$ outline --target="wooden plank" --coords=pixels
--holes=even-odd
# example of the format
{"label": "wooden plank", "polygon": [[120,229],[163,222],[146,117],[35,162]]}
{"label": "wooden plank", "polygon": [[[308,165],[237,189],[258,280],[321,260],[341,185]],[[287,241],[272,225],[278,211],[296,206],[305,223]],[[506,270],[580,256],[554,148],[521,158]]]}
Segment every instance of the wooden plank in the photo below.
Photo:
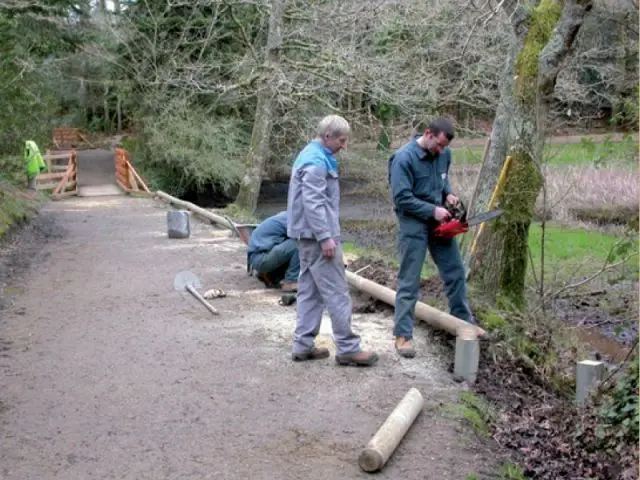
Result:
{"label": "wooden plank", "polygon": [[129,167],[135,178],[140,184],[140,185],[146,192],[151,193],[146,184],[138,174],[136,171],[130,163],[131,162],[127,162]]}
{"label": "wooden plank", "polygon": [[56,160],[63,159],[67,160],[71,157],[71,153],[69,151],[69,153],[49,154],[44,155],[43,158],[46,160]]}
{"label": "wooden plank", "polygon": [[51,197],[53,200],[57,200],[62,199],[68,197],[77,195],[77,190],[71,190],[73,191],[68,191],[58,194],[52,194]]}
{"label": "wooden plank", "polygon": [[70,165],[63,179],[62,180],[55,189],[53,193],[56,194],[60,193],[60,189],[61,190],[63,185],[65,185],[68,181],[70,176],[70,172],[74,169],[74,165]]}
{"label": "wooden plank", "polygon": [[38,174],[36,178],[37,181],[53,180],[57,180],[62,179],[65,175],[64,171],[63,173],[50,173]]}
{"label": "wooden plank", "polygon": [[125,185],[127,185],[127,188],[130,189],[129,182],[128,178],[127,178],[120,172],[116,172],[116,180]]}
{"label": "wooden plank", "polygon": [[134,175],[133,174],[133,169],[129,167],[128,172],[128,176],[129,184],[131,187],[132,191],[139,191],[138,186]]}
{"label": "wooden plank", "polygon": [[58,185],[57,181],[56,183],[50,183],[37,185],[36,188],[37,191],[47,190],[51,190],[55,189]]}
{"label": "wooden plank", "polygon": [[[37,190],[55,190],[62,185],[58,182],[57,182],[55,183],[44,184],[37,187]],[[77,187],[77,182],[73,181],[69,181],[63,187],[58,190],[63,193],[69,189],[75,190]],[[59,193],[54,192],[52,195],[58,195]]]}
{"label": "wooden plank", "polygon": [[130,189],[123,184],[118,180],[116,178],[116,183],[126,192],[130,192]]}
{"label": "wooden plank", "polygon": [[64,191],[71,189],[75,190],[77,187],[77,182],[74,180],[70,180],[72,181],[68,181],[64,188]]}

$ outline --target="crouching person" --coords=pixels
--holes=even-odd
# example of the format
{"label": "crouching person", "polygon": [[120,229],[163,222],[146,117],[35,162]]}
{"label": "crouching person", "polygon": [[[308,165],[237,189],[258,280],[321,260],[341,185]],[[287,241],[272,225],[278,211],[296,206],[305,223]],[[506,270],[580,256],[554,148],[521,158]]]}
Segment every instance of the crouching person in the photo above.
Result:
{"label": "crouching person", "polygon": [[258,278],[271,288],[279,288],[284,291],[291,292],[297,291],[297,282],[300,269],[297,241],[287,237],[287,212],[283,211],[262,221],[250,236],[247,253],[249,266],[256,271]]}

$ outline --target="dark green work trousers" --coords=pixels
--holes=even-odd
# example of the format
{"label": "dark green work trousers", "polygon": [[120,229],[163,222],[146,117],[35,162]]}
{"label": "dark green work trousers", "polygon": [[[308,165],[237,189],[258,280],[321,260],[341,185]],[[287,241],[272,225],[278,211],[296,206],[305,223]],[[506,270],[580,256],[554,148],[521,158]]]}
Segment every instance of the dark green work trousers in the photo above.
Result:
{"label": "dark green work trousers", "polygon": [[472,315],[468,305],[464,267],[456,239],[444,239],[433,236],[434,223],[429,225],[416,219],[398,214],[398,249],[400,260],[395,307],[395,320],[394,335],[411,339],[413,335],[413,327],[415,319],[415,306],[418,299],[420,284],[420,275],[426,256],[427,248],[437,267],[444,286],[449,305],[449,310],[452,315],[468,322],[472,321]]}

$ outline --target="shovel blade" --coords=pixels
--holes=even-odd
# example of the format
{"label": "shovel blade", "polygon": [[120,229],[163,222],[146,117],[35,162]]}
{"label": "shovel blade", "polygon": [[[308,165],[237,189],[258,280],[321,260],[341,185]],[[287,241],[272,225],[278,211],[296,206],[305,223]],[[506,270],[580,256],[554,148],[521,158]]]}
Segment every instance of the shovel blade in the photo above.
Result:
{"label": "shovel blade", "polygon": [[186,291],[186,286],[190,285],[197,289],[201,288],[201,284],[199,278],[192,272],[188,270],[177,273],[174,279],[174,289],[177,291],[182,292]]}

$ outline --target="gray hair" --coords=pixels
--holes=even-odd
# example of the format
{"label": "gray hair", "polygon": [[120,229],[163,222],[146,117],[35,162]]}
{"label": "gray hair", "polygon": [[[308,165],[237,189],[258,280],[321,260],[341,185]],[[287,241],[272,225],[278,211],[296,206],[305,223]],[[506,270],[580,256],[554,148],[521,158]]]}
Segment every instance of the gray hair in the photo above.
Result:
{"label": "gray hair", "polygon": [[335,137],[343,135],[349,135],[351,130],[350,126],[346,119],[338,115],[327,115],[319,123],[316,131],[317,136],[323,138],[327,134],[332,137]]}

